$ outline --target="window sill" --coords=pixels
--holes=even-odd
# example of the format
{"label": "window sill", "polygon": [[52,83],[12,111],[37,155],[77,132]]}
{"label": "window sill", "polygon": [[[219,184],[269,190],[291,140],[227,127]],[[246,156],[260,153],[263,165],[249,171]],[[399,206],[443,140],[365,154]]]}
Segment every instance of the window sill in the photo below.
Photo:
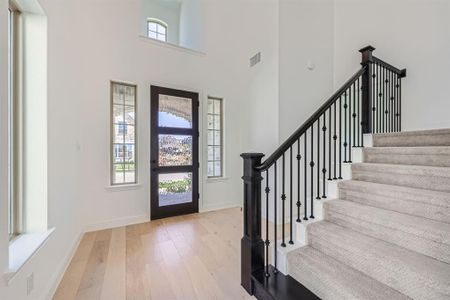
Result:
{"label": "window sill", "polygon": [[138,36],[144,41],[146,41],[158,46],[164,47],[168,48],[187,53],[199,56],[206,56],[206,53],[205,53],[201,51],[185,47],[167,42],[160,41],[156,39],[150,38],[146,36],[142,35]]}
{"label": "window sill", "polygon": [[226,181],[230,178],[226,177],[214,177],[210,178],[207,178],[207,183],[211,183],[220,182]]}
{"label": "window sill", "polygon": [[20,270],[38,251],[46,242],[55,230],[55,227],[43,232],[26,233],[19,236],[9,243],[9,266],[8,270],[5,274],[5,278],[8,284],[10,283],[15,276]]}
{"label": "window sill", "polygon": [[137,184],[131,184],[115,185],[111,185],[106,187],[107,190],[114,192],[124,191],[140,189],[141,188],[141,184],[135,183]]}

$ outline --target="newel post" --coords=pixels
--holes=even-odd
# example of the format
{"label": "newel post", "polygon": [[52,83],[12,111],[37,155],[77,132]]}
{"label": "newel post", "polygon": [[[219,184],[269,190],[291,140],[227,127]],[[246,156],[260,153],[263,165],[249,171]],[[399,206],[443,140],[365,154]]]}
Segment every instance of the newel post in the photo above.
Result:
{"label": "newel post", "polygon": [[372,133],[372,97],[373,87],[372,89],[373,81],[373,59],[372,52],[376,49],[370,45],[359,50],[362,55],[361,66],[367,66],[366,70],[362,76],[362,120],[361,122],[363,133]]}
{"label": "newel post", "polygon": [[240,155],[244,161],[244,174],[242,178],[244,182],[243,217],[243,237],[241,240],[241,284],[251,296],[253,291],[252,273],[259,270],[264,269],[264,243],[261,237],[261,182],[262,180],[261,171],[255,169],[255,166],[261,165],[261,160],[264,155],[260,153],[245,153]]}

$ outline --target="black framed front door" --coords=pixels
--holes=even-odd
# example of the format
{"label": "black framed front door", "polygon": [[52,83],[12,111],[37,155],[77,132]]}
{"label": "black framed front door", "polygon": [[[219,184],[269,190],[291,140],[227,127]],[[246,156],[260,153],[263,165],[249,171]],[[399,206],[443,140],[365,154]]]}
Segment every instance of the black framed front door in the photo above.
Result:
{"label": "black framed front door", "polygon": [[199,188],[198,189],[199,175],[198,142],[199,137],[198,120],[199,97],[198,93],[151,85],[151,92],[151,216],[151,220],[167,217],[198,212]]}

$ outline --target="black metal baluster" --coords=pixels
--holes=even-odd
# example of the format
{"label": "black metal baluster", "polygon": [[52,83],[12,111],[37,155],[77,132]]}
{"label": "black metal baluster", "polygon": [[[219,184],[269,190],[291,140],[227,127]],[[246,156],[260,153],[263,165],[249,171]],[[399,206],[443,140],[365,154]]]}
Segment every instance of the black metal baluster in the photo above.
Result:
{"label": "black metal baluster", "polygon": [[358,97],[357,101],[358,107],[357,109],[358,113],[357,117],[358,117],[357,121],[358,127],[358,147],[363,147],[364,140],[363,137],[362,125],[360,119],[361,111],[360,107],[361,97],[361,90],[362,90],[360,86],[360,79],[359,77],[357,81],[358,91]]}
{"label": "black metal baluster", "polygon": [[399,128],[399,83],[398,85],[399,80],[399,76],[397,74],[395,82],[396,94],[396,126],[396,130],[397,132],[400,131]]}
{"label": "black metal baluster", "polygon": [[395,132],[395,111],[396,113],[395,104],[395,89],[394,78],[394,74],[392,71],[391,74],[390,86],[391,92],[391,108],[392,106],[391,113],[391,123],[392,123],[391,127],[391,131],[394,132]]}
{"label": "black metal baluster", "polygon": [[313,208],[314,188],[314,164],[315,166],[314,159],[314,124],[312,124],[311,129],[311,159],[310,163],[311,177],[311,185],[310,204],[310,209],[311,213],[310,218],[314,218],[313,212]]}
{"label": "black metal baluster", "polygon": [[292,145],[290,148],[290,199],[290,217],[289,221],[290,229],[290,237],[289,244],[294,244],[293,239],[293,154]]}
{"label": "black metal baluster", "polygon": [[340,95],[339,100],[339,175],[338,179],[342,179],[342,99]]}
{"label": "black metal baluster", "polygon": [[380,133],[381,131],[381,118],[382,114],[381,101],[381,95],[382,97],[380,86],[380,81],[381,77],[380,70],[380,66],[377,64],[377,105],[378,109],[377,120],[377,133]]}
{"label": "black metal baluster", "polygon": [[386,114],[385,101],[385,70],[386,69],[382,68],[383,77],[382,82],[382,93],[383,95],[382,99],[383,111],[383,120],[382,133],[386,132],[385,129],[385,118]]}
{"label": "black metal baluster", "polygon": [[375,64],[370,65],[372,66],[372,132],[375,132],[377,108],[376,107],[376,93],[375,89],[376,81],[376,77]]}
{"label": "black metal baluster", "polygon": [[328,180],[330,181],[332,180],[331,175],[332,166],[331,168],[332,155],[331,153],[332,141],[331,143],[332,137],[331,139],[332,113],[331,107],[330,105],[329,112],[329,120],[328,137],[329,144],[328,145],[329,149],[328,154]]}
{"label": "black metal baluster", "polygon": [[322,198],[327,198],[326,195],[326,171],[327,173],[326,164],[326,133],[327,129],[326,124],[326,110],[323,115],[323,118],[324,124],[322,128],[323,134],[323,166],[322,170],[323,188]]}
{"label": "black metal baluster", "polygon": [[334,174],[333,179],[336,180],[337,180],[337,137],[336,133],[337,127],[336,123],[337,121],[336,112],[337,106],[335,102],[334,104],[334,133],[333,137],[334,143]]}
{"label": "black metal baluster", "polygon": [[397,112],[398,114],[397,105],[397,74],[394,73],[393,76],[394,76],[392,82],[392,88],[394,91],[394,127],[394,132],[397,132]]}
{"label": "black metal baluster", "polygon": [[378,71],[378,65],[375,63],[373,63],[373,74],[375,74],[375,78],[373,82],[374,86],[373,91],[374,97],[372,98],[373,104],[375,107],[376,105],[375,114],[375,127],[372,128],[373,133],[379,132],[378,131],[378,116],[380,109],[380,108],[378,105]]}
{"label": "black metal baluster", "polygon": [[383,70],[381,66],[379,66],[379,73],[380,71],[379,78],[379,94],[380,112],[380,126],[379,133],[383,133],[384,131],[384,105],[383,98],[384,100],[383,87],[384,83],[383,74]]}
{"label": "black metal baluster", "polygon": [[399,100],[398,98],[399,104],[399,132],[401,132],[402,124],[401,122],[402,118],[402,85],[401,83],[402,81],[400,77],[399,82]]}
{"label": "black metal baluster", "polygon": [[388,101],[389,94],[387,86],[388,71],[385,67],[385,74],[384,87],[385,93],[384,91],[385,105],[385,132],[389,132],[389,122],[388,118],[389,110],[389,99]]}
{"label": "black metal baluster", "polygon": [[391,73],[388,69],[388,81],[386,84],[388,91],[388,105],[389,109],[388,118],[389,126],[388,124],[389,130],[389,132],[392,132],[392,125],[391,121],[392,109],[392,105],[391,107],[392,102],[391,100],[392,98],[390,81],[391,75]]}
{"label": "black metal baluster", "polygon": [[296,221],[300,223],[301,221],[300,213],[301,203],[300,199],[301,185],[301,177],[300,179],[301,171],[300,167],[301,165],[300,145],[300,138],[299,136],[297,143],[297,177],[298,181],[297,200],[297,219]]}
{"label": "black metal baluster", "polygon": [[347,159],[347,106],[347,91],[345,91],[344,94],[344,145],[344,161],[342,162],[346,163],[348,162]]}
{"label": "black metal baluster", "polygon": [[275,161],[274,164],[274,271],[273,269],[274,274],[278,274],[277,263],[277,199],[278,201],[277,194],[277,161]]}
{"label": "black metal baluster", "polygon": [[356,145],[356,115],[357,117],[356,110],[357,106],[356,105],[356,87],[357,89],[356,81],[353,85],[353,111],[352,115],[353,121],[353,142],[352,144],[354,148]]}
{"label": "black metal baluster", "polygon": [[348,163],[351,163],[352,161],[352,121],[352,86],[350,86],[349,91],[349,115],[348,124],[349,130],[348,141],[349,139],[348,150],[349,158]]}
{"label": "black metal baluster", "polygon": [[283,153],[282,158],[282,193],[281,197],[282,203],[282,240],[281,247],[286,247],[285,240],[285,202],[286,198],[285,189],[285,153]]}
{"label": "black metal baluster", "polygon": [[387,106],[388,112],[387,116],[388,128],[388,132],[391,132],[391,100],[390,81],[390,75],[391,73],[388,69],[387,71],[386,87],[387,91]]}
{"label": "black metal baluster", "polygon": [[303,219],[306,220],[308,220],[307,207],[308,206],[307,203],[307,131],[309,130],[306,130],[304,136],[304,215]]}
{"label": "black metal baluster", "polygon": [[266,224],[265,228],[266,232],[265,247],[265,276],[267,277],[271,276],[269,274],[269,247],[270,243],[269,238],[269,194],[270,190],[269,185],[269,170],[266,170],[266,186],[265,190],[266,196]]}
{"label": "black metal baluster", "polygon": [[317,121],[317,194],[316,199],[320,200],[321,199],[320,194],[320,152],[320,134],[321,132],[320,123],[321,125],[320,116]]}

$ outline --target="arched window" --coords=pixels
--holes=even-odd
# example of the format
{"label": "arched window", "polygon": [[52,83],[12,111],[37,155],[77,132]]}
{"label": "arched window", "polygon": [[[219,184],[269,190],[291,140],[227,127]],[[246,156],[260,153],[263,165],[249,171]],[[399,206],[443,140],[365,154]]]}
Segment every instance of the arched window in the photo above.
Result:
{"label": "arched window", "polygon": [[160,41],[167,42],[167,24],[159,20],[155,19],[148,19],[147,24],[148,33],[148,37],[151,38],[156,39]]}

